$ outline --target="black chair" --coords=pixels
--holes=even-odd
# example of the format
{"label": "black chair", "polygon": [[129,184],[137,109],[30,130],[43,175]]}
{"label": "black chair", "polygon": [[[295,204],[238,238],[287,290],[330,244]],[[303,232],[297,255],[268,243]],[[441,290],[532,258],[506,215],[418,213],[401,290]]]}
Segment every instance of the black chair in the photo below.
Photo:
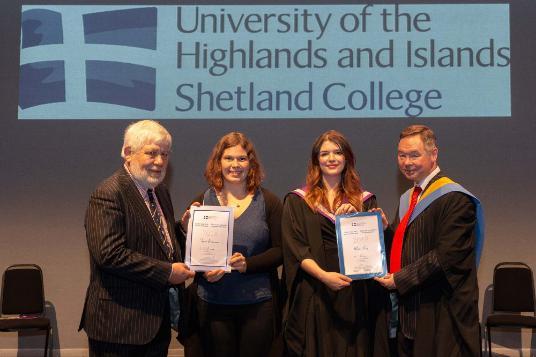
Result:
{"label": "black chair", "polygon": [[44,316],[44,292],[42,271],[40,267],[34,264],[16,264],[8,267],[3,274],[1,302],[0,331],[6,332],[10,332],[34,329],[40,330],[44,330],[46,333],[44,356],[47,356],[50,331],[50,320]]}
{"label": "black chair", "polygon": [[[488,344],[488,355],[491,356],[491,328],[536,328],[536,313],[535,298],[533,274],[531,269],[527,264],[520,262],[504,262],[496,265],[494,270],[493,281],[492,306],[492,313],[488,315],[486,323]],[[522,315],[523,312],[532,312],[532,316]]]}

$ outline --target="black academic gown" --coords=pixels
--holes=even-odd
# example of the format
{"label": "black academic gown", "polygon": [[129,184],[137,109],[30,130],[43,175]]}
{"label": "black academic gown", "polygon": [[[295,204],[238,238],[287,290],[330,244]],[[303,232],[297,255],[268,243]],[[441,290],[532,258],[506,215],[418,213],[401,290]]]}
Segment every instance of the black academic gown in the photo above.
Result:
{"label": "black academic gown", "polygon": [[[475,206],[469,196],[459,192],[450,192],[437,199],[409,224],[405,233],[401,261],[402,270],[394,275],[399,297],[401,332],[414,338],[414,357],[454,357],[479,356],[480,346],[479,338],[477,270],[475,264],[475,232],[476,219]],[[444,175],[438,174],[432,180],[425,190],[429,188],[431,183]],[[394,230],[398,224],[398,214],[393,226]]]}
{"label": "black academic gown", "polygon": [[[351,286],[336,292],[332,291],[322,283],[305,272],[300,268],[301,260],[308,258],[315,260],[320,267],[327,270],[326,254],[321,225],[325,223],[326,218],[312,211],[301,197],[291,192],[285,199],[282,222],[283,251],[287,290],[289,294],[285,315],[284,336],[289,356],[316,356],[321,357],[342,356],[370,356],[372,352],[374,323],[376,309],[369,309],[369,285],[375,281],[354,281]],[[376,197],[372,197],[364,203],[364,211],[376,206]]]}

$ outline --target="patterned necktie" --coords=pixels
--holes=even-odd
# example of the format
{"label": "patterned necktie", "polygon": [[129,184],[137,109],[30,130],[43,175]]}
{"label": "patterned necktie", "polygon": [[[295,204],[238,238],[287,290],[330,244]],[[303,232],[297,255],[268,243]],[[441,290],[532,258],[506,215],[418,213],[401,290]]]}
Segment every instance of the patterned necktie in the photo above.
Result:
{"label": "patterned necktie", "polygon": [[390,269],[391,273],[397,273],[401,268],[401,257],[404,237],[408,222],[412,214],[417,203],[418,197],[422,191],[421,187],[418,186],[414,188],[411,198],[410,205],[407,212],[398,226],[395,233],[392,246],[390,258]]}
{"label": "patterned necktie", "polygon": [[165,248],[166,254],[169,260],[172,261],[173,259],[173,249],[170,243],[166,237],[166,234],[161,220],[161,216],[154,198],[153,190],[148,188],[147,193],[149,200],[150,213],[157,228],[159,232],[160,238]]}

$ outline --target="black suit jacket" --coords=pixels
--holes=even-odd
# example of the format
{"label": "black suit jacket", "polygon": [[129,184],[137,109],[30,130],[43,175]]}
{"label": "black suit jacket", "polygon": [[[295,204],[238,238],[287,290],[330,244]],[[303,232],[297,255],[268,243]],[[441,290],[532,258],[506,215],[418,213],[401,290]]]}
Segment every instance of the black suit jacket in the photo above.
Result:
{"label": "black suit jacket", "polygon": [[[395,281],[399,295],[399,314],[402,332],[408,337],[414,338],[414,357],[440,356],[479,356],[478,294],[477,273],[475,262],[475,242],[476,208],[470,197],[461,192],[452,192],[444,195],[434,201],[417,217],[408,226],[405,233],[402,252],[401,269],[395,276]],[[424,191],[429,189],[431,184],[444,175],[440,173],[434,177]],[[398,213],[394,229],[398,224]]]}
{"label": "black suit jacket", "polygon": [[[144,344],[150,342],[156,334],[164,318],[170,318],[164,315],[169,298],[168,294],[169,286],[167,282],[171,272],[171,263],[166,256],[159,234],[148,209],[136,186],[125,169],[121,168],[98,186],[91,196],[85,219],[86,236],[90,255],[90,279],[79,329],[85,330],[89,338],[106,342],[126,344]],[[172,204],[168,190],[162,185],[158,185],[155,192],[166,220],[174,249],[173,261],[180,261],[180,251],[174,230],[174,217]]]}

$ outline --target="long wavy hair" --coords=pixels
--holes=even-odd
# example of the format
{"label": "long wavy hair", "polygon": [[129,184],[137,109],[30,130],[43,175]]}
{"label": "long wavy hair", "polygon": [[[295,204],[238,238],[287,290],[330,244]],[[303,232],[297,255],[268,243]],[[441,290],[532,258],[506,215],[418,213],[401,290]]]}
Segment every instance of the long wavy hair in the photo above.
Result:
{"label": "long wavy hair", "polygon": [[[362,211],[363,204],[362,201],[362,190],[359,176],[355,168],[355,157],[350,145],[346,139],[340,132],[333,130],[329,130],[318,137],[313,146],[307,172],[306,180],[307,192],[305,198],[306,202],[312,210],[316,211],[319,204],[323,206],[331,212],[334,213],[341,204],[347,202],[353,205],[358,211]],[[345,166],[341,174],[341,179],[338,188],[338,193],[331,207],[328,201],[325,188],[323,182],[319,161],[320,148],[325,141],[331,141],[338,146],[343,153],[345,160]]]}
{"label": "long wavy hair", "polygon": [[210,157],[207,162],[204,175],[208,183],[218,191],[219,191],[223,188],[224,182],[222,171],[221,161],[224,151],[229,148],[239,145],[246,151],[249,162],[249,169],[246,181],[246,188],[249,193],[253,193],[259,188],[264,177],[264,172],[253,144],[242,132],[230,132],[219,139],[219,140],[213,149]]}

